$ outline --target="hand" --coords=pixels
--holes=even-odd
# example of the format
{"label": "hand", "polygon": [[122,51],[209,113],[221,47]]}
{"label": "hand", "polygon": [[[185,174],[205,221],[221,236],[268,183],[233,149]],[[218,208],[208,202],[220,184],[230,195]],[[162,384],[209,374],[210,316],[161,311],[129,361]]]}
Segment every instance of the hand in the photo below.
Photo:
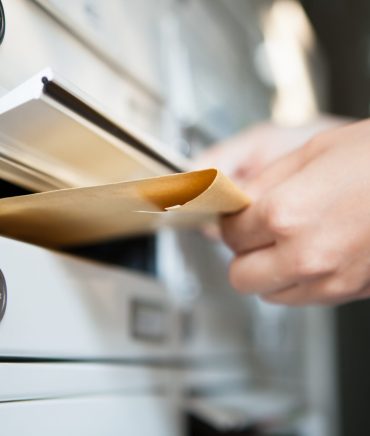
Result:
{"label": "hand", "polygon": [[260,294],[264,300],[274,303],[290,305],[321,304],[337,304],[370,297],[370,119],[318,135],[302,148],[277,161],[250,183],[246,191],[254,201],[249,209],[237,215],[224,218],[222,224],[223,238],[236,254],[230,269],[230,280],[234,287],[243,292]]}
{"label": "hand", "polygon": [[280,126],[271,122],[265,122],[257,125],[244,131],[222,143],[210,148],[195,164],[196,168],[214,167],[219,168],[222,172],[230,177],[238,184],[243,186],[246,182],[259,174],[268,165],[282,156],[301,146],[316,134],[349,122],[348,119],[323,115],[306,125],[292,128]]}
{"label": "hand", "polygon": [[[214,167],[220,169],[224,174],[229,176],[237,184],[242,187],[250,180],[257,176],[267,166],[282,156],[301,146],[319,132],[327,130],[349,122],[349,119],[325,115],[323,115],[303,126],[291,128],[280,126],[271,122],[264,122],[247,129],[226,141],[212,147],[193,165],[195,169]],[[219,225],[214,224],[203,227],[204,234],[211,239],[217,240],[221,238]]]}

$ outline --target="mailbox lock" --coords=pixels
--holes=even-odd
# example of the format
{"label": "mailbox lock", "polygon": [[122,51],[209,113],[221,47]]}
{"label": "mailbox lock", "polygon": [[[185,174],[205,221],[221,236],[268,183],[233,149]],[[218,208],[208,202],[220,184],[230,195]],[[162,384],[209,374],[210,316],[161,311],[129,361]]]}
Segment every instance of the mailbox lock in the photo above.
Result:
{"label": "mailbox lock", "polygon": [[5,31],[5,15],[2,3],[1,4],[1,0],[0,1],[0,45],[2,42],[4,37]]}
{"label": "mailbox lock", "polygon": [[7,290],[6,285],[5,278],[1,270],[0,271],[0,321],[1,321],[5,313],[6,308],[7,304]]}

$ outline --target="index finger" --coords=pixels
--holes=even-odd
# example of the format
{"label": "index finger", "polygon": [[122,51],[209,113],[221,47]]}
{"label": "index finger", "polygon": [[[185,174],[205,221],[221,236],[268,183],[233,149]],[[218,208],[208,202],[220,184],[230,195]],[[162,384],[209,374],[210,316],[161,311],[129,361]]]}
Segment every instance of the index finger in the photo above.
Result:
{"label": "index finger", "polygon": [[247,209],[235,215],[224,216],[221,220],[221,226],[222,236],[225,242],[235,253],[239,254],[258,249],[274,244],[275,238],[271,231],[268,228],[266,220],[266,215],[264,211],[261,202],[254,203]]}

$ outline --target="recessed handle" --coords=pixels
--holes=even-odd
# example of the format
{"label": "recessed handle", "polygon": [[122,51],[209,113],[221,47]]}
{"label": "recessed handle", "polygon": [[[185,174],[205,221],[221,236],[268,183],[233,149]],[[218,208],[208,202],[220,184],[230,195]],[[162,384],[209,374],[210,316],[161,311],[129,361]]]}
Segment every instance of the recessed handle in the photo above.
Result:
{"label": "recessed handle", "polygon": [[1,270],[0,271],[0,323],[3,318],[6,310],[7,302],[7,288],[5,278]]}
{"label": "recessed handle", "polygon": [[5,18],[5,14],[3,6],[0,0],[0,44],[2,43],[5,33],[5,26],[6,28],[5,22],[6,24]]}

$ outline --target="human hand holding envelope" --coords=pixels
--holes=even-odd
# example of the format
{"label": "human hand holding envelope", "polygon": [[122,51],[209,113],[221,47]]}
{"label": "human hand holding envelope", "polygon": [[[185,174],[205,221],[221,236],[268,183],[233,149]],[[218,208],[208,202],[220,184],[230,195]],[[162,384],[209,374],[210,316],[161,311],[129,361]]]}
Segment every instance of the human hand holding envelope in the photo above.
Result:
{"label": "human hand holding envelope", "polygon": [[186,173],[182,173],[126,182],[79,188],[63,189],[15,197],[0,199],[0,234],[25,241],[51,247],[77,245],[126,236],[150,233],[163,226],[189,227],[196,226],[213,219],[222,214],[237,212],[245,208],[250,202],[243,192],[230,180],[215,168]]}

